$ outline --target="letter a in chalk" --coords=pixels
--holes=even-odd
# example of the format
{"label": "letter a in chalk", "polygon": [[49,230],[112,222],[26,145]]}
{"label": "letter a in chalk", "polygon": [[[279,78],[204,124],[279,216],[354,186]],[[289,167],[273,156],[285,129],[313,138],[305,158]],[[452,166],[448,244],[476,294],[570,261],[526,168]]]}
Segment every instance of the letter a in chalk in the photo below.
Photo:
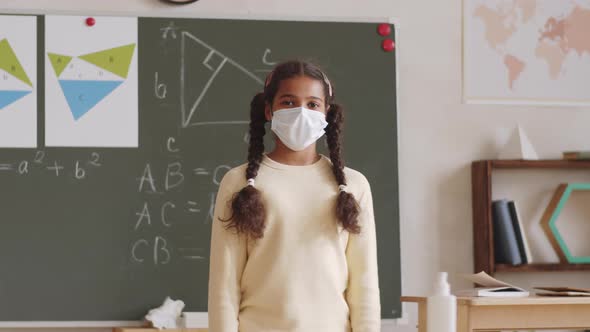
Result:
{"label": "letter a in chalk", "polygon": [[151,192],[157,192],[154,179],[152,175],[151,168],[150,164],[146,164],[143,174],[140,180],[139,191],[140,192],[142,192],[143,188],[145,182],[148,182]]}
{"label": "letter a in chalk", "polygon": [[146,219],[148,225],[151,225],[151,215],[150,215],[147,202],[145,202],[143,208],[141,212],[136,213],[137,216],[139,217],[136,223],[134,230],[137,230],[140,226],[143,220]]}

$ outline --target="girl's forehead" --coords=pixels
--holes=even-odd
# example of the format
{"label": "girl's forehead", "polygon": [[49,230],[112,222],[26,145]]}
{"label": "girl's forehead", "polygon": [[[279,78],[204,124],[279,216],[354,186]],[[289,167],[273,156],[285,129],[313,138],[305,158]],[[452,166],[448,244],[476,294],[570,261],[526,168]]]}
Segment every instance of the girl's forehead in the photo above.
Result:
{"label": "girl's forehead", "polygon": [[300,92],[297,94],[308,94],[306,93],[317,95],[319,94],[319,97],[324,97],[324,87],[321,81],[307,76],[297,76],[288,79],[282,80],[279,84],[278,91],[277,91],[279,95],[287,91],[296,92]]}

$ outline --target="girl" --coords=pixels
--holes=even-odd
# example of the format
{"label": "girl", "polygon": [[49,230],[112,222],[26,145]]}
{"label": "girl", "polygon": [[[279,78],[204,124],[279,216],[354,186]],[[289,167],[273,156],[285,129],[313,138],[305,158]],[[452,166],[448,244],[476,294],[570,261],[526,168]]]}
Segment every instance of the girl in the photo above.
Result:
{"label": "girl", "polygon": [[[316,66],[306,62],[290,61],[279,65],[268,75],[263,92],[256,95],[251,102],[248,162],[229,171],[221,181],[217,197],[212,228],[208,307],[210,332],[256,332],[273,331],[330,332],[374,332],[380,330],[380,305],[377,268],[376,240],[371,191],[367,179],[360,173],[344,166],[341,156],[341,140],[343,119],[342,108],[333,102],[333,88],[325,74]],[[276,147],[272,152],[265,154],[263,142],[266,121],[271,121],[271,130],[275,133]],[[316,141],[325,133],[330,153],[330,159],[316,152]]]}

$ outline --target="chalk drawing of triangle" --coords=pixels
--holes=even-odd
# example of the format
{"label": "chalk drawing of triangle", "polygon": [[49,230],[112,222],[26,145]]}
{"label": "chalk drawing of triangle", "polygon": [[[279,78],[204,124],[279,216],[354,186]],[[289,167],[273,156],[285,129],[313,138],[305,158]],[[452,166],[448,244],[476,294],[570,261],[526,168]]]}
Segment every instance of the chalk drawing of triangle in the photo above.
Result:
{"label": "chalk drawing of triangle", "polygon": [[[256,74],[189,32],[183,31],[181,38],[181,83],[180,90],[181,102],[180,106],[181,112],[181,126],[185,128],[190,126],[224,124],[249,124],[248,112],[239,113],[228,111],[243,109],[244,105],[248,105],[254,93],[259,91],[265,82]],[[227,87],[242,87],[231,91],[231,98],[218,98],[228,94]]]}
{"label": "chalk drawing of triangle", "polygon": [[109,81],[87,80],[59,80],[59,82],[72,114],[75,120],[77,120],[87,113],[102,100],[120,85],[124,81]]}

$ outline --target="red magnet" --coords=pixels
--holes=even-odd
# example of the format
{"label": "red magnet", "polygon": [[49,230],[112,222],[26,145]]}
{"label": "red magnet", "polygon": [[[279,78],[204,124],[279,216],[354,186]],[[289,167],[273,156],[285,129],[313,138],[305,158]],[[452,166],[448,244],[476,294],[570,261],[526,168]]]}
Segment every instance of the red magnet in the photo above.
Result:
{"label": "red magnet", "polygon": [[391,39],[384,39],[382,43],[382,49],[387,52],[391,52],[394,50],[395,46],[395,42]]}
{"label": "red magnet", "polygon": [[378,29],[377,30],[379,35],[384,36],[386,36],[390,34],[391,32],[391,27],[389,24],[383,23],[378,25]]}
{"label": "red magnet", "polygon": [[89,26],[94,26],[96,22],[94,18],[92,17],[88,17],[86,20],[86,25]]}

